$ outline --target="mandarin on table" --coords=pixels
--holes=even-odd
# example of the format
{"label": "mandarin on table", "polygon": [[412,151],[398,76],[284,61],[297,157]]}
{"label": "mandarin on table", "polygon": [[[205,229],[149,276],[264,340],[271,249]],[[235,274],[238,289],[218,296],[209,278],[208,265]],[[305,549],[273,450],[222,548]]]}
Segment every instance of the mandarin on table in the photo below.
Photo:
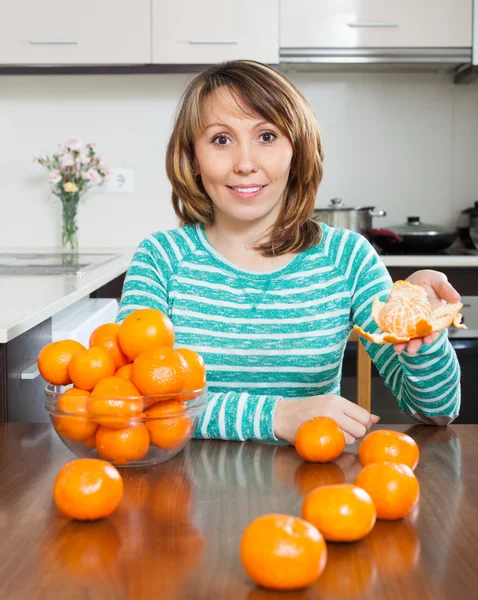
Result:
{"label": "mandarin on table", "polygon": [[170,449],[178,447],[185,442],[188,438],[192,428],[192,419],[187,416],[178,416],[182,412],[186,411],[187,405],[181,401],[171,400],[158,402],[149,408],[144,413],[150,436],[151,444],[164,449]]}
{"label": "mandarin on table", "polygon": [[367,535],[372,529],[376,520],[376,510],[371,497],[364,489],[352,484],[325,485],[315,489],[306,496],[302,509],[302,518],[313,524],[322,534],[327,541],[345,542],[356,541]]}
{"label": "mandarin on table", "polygon": [[120,328],[120,324],[116,323],[106,323],[96,328],[92,333],[89,339],[89,347],[103,347],[110,353],[114,361],[115,367],[116,370],[128,364],[129,360],[122,350],[119,343],[118,336]]}
{"label": "mandarin on table", "polygon": [[123,321],[120,326],[118,337],[120,346],[122,350],[131,361],[136,359],[138,355],[147,350],[159,346],[164,346],[172,348],[174,341],[174,330],[172,322],[165,314],[158,310],[154,309],[139,309],[129,314]]}
{"label": "mandarin on table", "polygon": [[97,459],[79,459],[70,462],[63,466],[56,477],[53,492],[54,501],[59,510],[67,517],[78,520],[94,520],[107,517],[112,514],[119,504],[123,495],[123,480],[116,468],[108,462]]}
{"label": "mandarin on table", "polygon": [[103,379],[98,382],[92,391],[89,401],[88,408],[92,418],[98,424],[113,428],[121,428],[127,426],[132,421],[140,420],[144,406],[144,402],[140,392],[130,380],[116,376],[112,376]]}
{"label": "mandarin on table", "polygon": [[72,382],[68,374],[68,365],[74,355],[79,352],[85,350],[85,347],[80,343],[74,340],[62,340],[47,344],[40,352],[38,358],[38,366],[41,376],[48,382],[54,385],[67,385]]}
{"label": "mandarin on table", "polygon": [[119,465],[127,465],[128,463],[142,459],[147,454],[150,443],[150,438],[148,429],[144,423],[139,423],[118,429],[114,429],[100,425],[96,433],[96,448],[99,455],[103,458]]}
{"label": "mandarin on table", "polygon": [[327,561],[327,549],[323,536],[314,526],[300,518],[293,516],[274,513],[258,517],[250,523],[243,534],[240,545],[240,556],[242,564],[248,576],[258,585],[268,589],[277,590],[291,590],[303,588],[311,584],[320,576],[324,569]]}
{"label": "mandarin on table", "polygon": [[113,358],[109,352],[103,347],[91,347],[75,354],[70,361],[68,365],[68,374],[75,387],[85,390],[91,391],[101,379],[112,376],[115,371],[115,367]]}
{"label": "mandarin on table", "polygon": [[57,406],[58,410],[72,415],[62,415],[54,417],[54,425],[57,432],[61,435],[73,441],[82,441],[93,436],[97,428],[97,424],[89,419],[89,415],[87,407],[88,403],[89,392],[73,387],[66,390],[59,399]]}
{"label": "mandarin on table", "polygon": [[384,462],[370,464],[364,467],[356,478],[355,484],[368,492],[375,505],[378,519],[389,520],[401,519],[410,511],[419,499],[420,490],[418,481],[414,473],[407,465],[390,462]]}
{"label": "mandarin on table", "polygon": [[144,396],[153,396],[165,394],[171,394],[172,396],[183,391],[185,386],[188,369],[188,364],[180,353],[172,348],[164,346],[160,346],[143,352],[134,360],[132,375],[133,382]]}
{"label": "mandarin on table", "polygon": [[333,461],[341,455],[345,447],[345,437],[343,432],[334,420],[328,417],[315,417],[305,422],[298,428],[294,444],[297,452],[303,459],[309,462],[316,462],[323,463]]}
{"label": "mandarin on table", "polygon": [[132,377],[133,363],[128,363],[128,364],[121,367],[116,371],[114,375],[132,381]]}
{"label": "mandarin on table", "polygon": [[395,462],[408,465],[413,471],[419,462],[419,449],[414,439],[404,433],[391,430],[384,430],[380,429],[369,433],[364,437],[360,444],[358,454],[359,459],[362,466],[378,462]]}

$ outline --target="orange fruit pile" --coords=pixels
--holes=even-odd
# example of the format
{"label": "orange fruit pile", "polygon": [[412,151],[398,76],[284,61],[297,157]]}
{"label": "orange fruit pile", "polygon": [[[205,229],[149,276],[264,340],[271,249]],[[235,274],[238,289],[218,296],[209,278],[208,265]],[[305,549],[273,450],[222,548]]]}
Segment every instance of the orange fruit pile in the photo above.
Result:
{"label": "orange fruit pile", "polygon": [[53,418],[54,427],[62,437],[73,442],[81,442],[96,451],[100,457],[120,465],[142,460],[151,446],[167,450],[181,447],[190,438],[193,422],[187,414],[187,401],[195,399],[206,384],[206,367],[202,357],[189,348],[173,348],[175,337],[173,323],[164,313],[154,309],[140,309],[129,314],[121,324],[109,323],[101,325],[91,333],[88,348],[73,340],[62,340],[49,344],[42,349],[38,357],[38,367],[43,378],[52,385],[72,386],[60,396],[57,405],[58,413]]}
{"label": "orange fruit pile", "polygon": [[[354,483],[346,483],[344,473],[337,464],[331,462],[340,456],[345,446],[344,434],[334,420],[324,417],[317,417],[306,422],[298,429],[295,441],[296,452],[306,461],[297,469],[296,482],[299,490],[305,495],[300,519],[289,515],[268,514],[258,518],[247,527],[241,541],[241,561],[248,576],[259,586],[277,590],[299,589],[310,585],[324,572],[324,584],[320,583],[318,589],[330,587],[337,580],[334,568],[326,569],[327,553],[326,543],[342,542],[349,543],[357,542],[373,533],[377,520],[395,521],[411,516],[419,501],[420,487],[413,470],[418,464],[419,450],[415,441],[406,434],[389,430],[377,430],[366,435],[360,444],[358,454],[362,468]],[[309,531],[299,524],[306,522],[313,527]]]}

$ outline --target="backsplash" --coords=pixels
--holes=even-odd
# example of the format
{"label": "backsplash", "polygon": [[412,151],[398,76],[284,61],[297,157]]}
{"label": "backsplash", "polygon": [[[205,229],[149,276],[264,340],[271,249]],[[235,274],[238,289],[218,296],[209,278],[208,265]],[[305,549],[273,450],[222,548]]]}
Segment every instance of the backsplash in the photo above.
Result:
{"label": "backsplash", "polygon": [[[131,193],[88,193],[79,207],[79,240],[82,247],[134,247],[150,231],[175,227],[176,219],[170,203],[170,186],[165,174],[164,157],[175,108],[186,85],[193,75],[0,76],[0,246],[51,246],[60,244],[61,217],[60,206],[49,192],[46,172],[31,161],[34,154],[50,154],[57,144],[74,135],[85,141],[96,141],[109,166],[133,168],[135,175],[135,191]],[[347,205],[372,205],[387,211],[387,217],[374,222],[378,226],[403,222],[407,215],[419,214],[425,222],[455,225],[459,212],[478,198],[478,84],[454,86],[450,76],[441,74],[349,74],[289,73],[290,77],[312,103],[321,127],[325,147],[324,177],[316,203],[324,207],[332,197],[342,197]]]}

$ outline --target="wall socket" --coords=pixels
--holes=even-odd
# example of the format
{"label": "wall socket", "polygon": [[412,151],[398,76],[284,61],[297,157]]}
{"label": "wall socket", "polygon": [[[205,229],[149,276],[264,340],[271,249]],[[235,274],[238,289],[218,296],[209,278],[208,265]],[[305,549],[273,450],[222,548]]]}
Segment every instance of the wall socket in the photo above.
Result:
{"label": "wall socket", "polygon": [[108,193],[130,193],[134,191],[134,170],[129,168],[111,168],[110,173],[107,177],[104,183],[103,190]]}

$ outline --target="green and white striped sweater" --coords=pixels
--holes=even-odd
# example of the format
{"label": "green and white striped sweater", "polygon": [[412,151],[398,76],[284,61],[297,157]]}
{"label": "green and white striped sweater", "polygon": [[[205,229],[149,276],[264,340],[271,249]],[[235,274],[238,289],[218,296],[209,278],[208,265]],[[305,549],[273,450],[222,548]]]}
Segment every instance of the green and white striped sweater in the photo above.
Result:
{"label": "green and white striped sweater", "polygon": [[[385,301],[393,284],[382,261],[366,239],[351,231],[332,228],[322,224],[323,236],[319,245],[296,255],[285,267],[269,272],[252,272],[239,268],[220,255],[208,241],[202,225],[190,225],[149,235],[138,247],[126,276],[117,321],[121,322],[132,311],[146,307],[159,309],[169,316],[175,327],[175,346],[191,348],[202,355],[206,363],[209,392],[208,404],[199,424],[195,437],[237,440],[274,440],[273,420],[277,400],[327,394],[340,394],[343,352],[354,323],[373,333],[379,331],[371,316],[371,305],[375,296]],[[392,345],[367,344],[367,350],[385,381],[397,398],[400,409],[420,422],[446,424],[457,416],[460,404],[460,368],[445,331],[434,344],[422,347],[417,355],[395,354]]]}

